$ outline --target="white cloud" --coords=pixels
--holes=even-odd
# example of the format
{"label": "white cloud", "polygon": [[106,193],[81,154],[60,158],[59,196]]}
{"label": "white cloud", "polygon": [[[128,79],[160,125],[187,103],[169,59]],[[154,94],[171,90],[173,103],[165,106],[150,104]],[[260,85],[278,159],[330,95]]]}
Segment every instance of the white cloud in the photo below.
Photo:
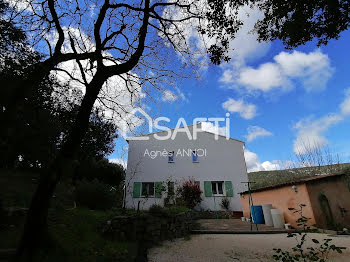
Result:
{"label": "white cloud", "polygon": [[277,170],[281,169],[281,167],[279,163],[280,162],[276,160],[270,161],[265,161],[262,163],[260,162],[258,157],[257,154],[246,149],[245,148],[244,154],[246,162],[247,167],[247,171],[250,172],[264,171],[273,170]]}
{"label": "white cloud", "polygon": [[[236,67],[245,63],[246,60],[255,59],[266,53],[270,46],[270,43],[257,42],[257,35],[252,31],[257,20],[263,18],[263,13],[257,8],[251,8],[246,6],[239,8],[237,15],[239,20],[243,21],[243,25],[236,34],[234,39],[229,39],[229,49],[228,56],[231,57],[231,61],[222,65],[226,67],[227,65]],[[201,34],[195,29],[199,24],[198,18],[179,23],[175,26],[170,26],[169,32],[174,35],[172,42],[177,44],[177,50],[187,50],[183,53],[177,52],[183,62],[189,63],[194,62],[188,60],[194,59],[196,64],[205,70],[208,68],[209,59],[206,50],[210,45],[215,43],[215,39],[209,37]],[[164,17],[180,20],[186,16],[186,13],[181,8],[171,7],[165,9],[163,13]],[[208,6],[206,1],[198,1],[193,7],[205,13],[207,6]],[[229,8],[227,8],[227,15],[236,15],[236,11]],[[184,33],[181,36],[173,33],[178,29]],[[201,19],[201,26],[205,25],[207,21]],[[171,46],[168,42],[167,46]],[[166,38],[160,34],[164,39]]]}
{"label": "white cloud", "polygon": [[300,79],[303,84],[304,88],[308,91],[319,91],[325,89],[329,78],[331,77],[334,71],[330,64],[330,61],[327,55],[322,53],[319,49],[308,54],[302,52],[294,51],[292,53],[282,52],[273,58],[276,62],[281,68],[286,76],[292,78],[296,78]]}
{"label": "white cloud", "polygon": [[246,138],[248,142],[250,142],[254,140],[259,137],[270,136],[272,135],[272,133],[268,131],[261,127],[257,126],[249,126],[247,129],[247,135],[244,137]]}
{"label": "white cloud", "polygon": [[283,75],[280,68],[277,64],[273,63],[266,63],[261,65],[256,69],[250,67],[246,67],[242,69],[240,73],[237,81],[240,85],[244,86],[249,90],[260,90],[265,92],[278,87],[286,87],[290,85],[287,79]]}
{"label": "white cloud", "polygon": [[295,154],[304,154],[310,152],[315,149],[321,148],[328,145],[328,140],[324,136],[328,129],[344,120],[344,119],[350,115],[350,87],[344,91],[345,95],[343,102],[340,105],[340,113],[335,113],[329,114],[318,119],[315,119],[311,117],[305,118],[297,122],[294,127],[297,131],[296,138],[293,144],[293,150]]}
{"label": "white cloud", "polygon": [[350,115],[350,89],[349,87],[346,91],[345,89],[345,98],[341,105],[340,104],[341,111],[343,115]]}
{"label": "white cloud", "polygon": [[293,146],[293,150],[295,154],[302,154],[306,153],[311,150],[325,146],[328,144],[328,141],[323,135],[330,127],[338,123],[343,120],[342,116],[338,114],[330,114],[330,115],[316,119],[309,118],[303,119],[296,123],[295,128],[297,131],[297,137],[294,142]]}
{"label": "white cloud", "polygon": [[125,168],[127,167],[127,161],[123,159],[119,158],[111,158],[113,159],[109,159],[108,158],[109,162],[119,164]]}
{"label": "white cloud", "polygon": [[168,102],[172,102],[178,99],[178,96],[173,93],[172,91],[168,90],[164,90],[162,94],[162,101]]}
{"label": "white cloud", "polygon": [[238,13],[238,18],[243,21],[243,25],[237,33],[235,38],[230,41],[230,46],[229,57],[231,57],[231,62],[222,64],[223,73],[220,80],[223,83],[229,84],[229,88],[230,87],[237,82],[238,72],[240,72],[242,68],[245,68],[247,61],[253,61],[265,55],[270,47],[270,43],[259,42],[257,39],[257,34],[253,32],[254,26],[257,21],[258,20],[263,18],[263,13],[256,8],[252,9],[246,6],[241,8]]}
{"label": "white cloud", "polygon": [[171,103],[175,101],[180,99],[181,100],[185,100],[185,98],[184,94],[179,90],[181,89],[176,88],[176,93],[175,93],[172,91],[168,90],[164,90],[162,93],[162,101],[166,102],[170,102]]}
{"label": "white cloud", "polygon": [[300,82],[306,91],[320,91],[326,88],[327,83],[334,71],[330,64],[330,61],[327,55],[318,50],[309,53],[305,53],[297,51],[293,51],[292,53],[282,52],[274,57],[274,62],[263,63],[256,68],[245,66],[238,68],[237,72],[233,72],[233,70],[224,71],[220,81],[228,85],[229,88],[240,86],[249,92],[259,90],[263,92],[268,92],[274,89],[278,89],[285,91],[292,89],[296,82]]}
{"label": "white cloud", "polygon": [[228,100],[223,103],[222,104],[223,109],[224,109],[232,113],[238,113],[242,118],[247,119],[251,119],[256,116],[256,110],[257,112],[256,106],[252,104],[246,103],[241,99],[239,100],[235,100],[231,98],[228,99]]}
{"label": "white cloud", "polygon": [[245,64],[247,60],[256,59],[266,54],[270,47],[270,43],[266,43],[257,41],[257,34],[253,32],[254,26],[257,21],[258,20],[263,18],[263,13],[259,9],[255,8],[252,9],[246,6],[243,7],[238,10],[238,18],[243,21],[243,25],[237,33],[235,38],[230,41],[230,51],[229,55],[232,59],[230,63],[230,66],[238,67]]}

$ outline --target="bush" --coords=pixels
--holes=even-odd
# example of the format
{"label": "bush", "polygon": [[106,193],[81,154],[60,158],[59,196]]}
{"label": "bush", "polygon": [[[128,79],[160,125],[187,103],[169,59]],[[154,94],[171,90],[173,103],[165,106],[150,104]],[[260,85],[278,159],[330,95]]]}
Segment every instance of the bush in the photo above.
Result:
{"label": "bush", "polygon": [[175,214],[179,213],[188,212],[190,209],[187,207],[186,206],[174,205],[175,206],[170,206],[167,210],[167,212],[171,213],[175,213]]}
{"label": "bush", "polygon": [[191,209],[192,209],[202,201],[201,195],[202,191],[200,189],[199,185],[194,183],[193,181],[185,181],[183,185],[178,189],[178,193],[179,193],[183,202],[185,206]]}
{"label": "bush", "polygon": [[104,210],[112,208],[115,201],[115,197],[116,193],[114,189],[110,186],[102,183],[96,179],[90,182],[84,181],[79,183],[76,189],[75,194],[75,198],[78,205],[86,207],[97,210]]}
{"label": "bush", "polygon": [[222,208],[226,209],[224,210],[229,210],[230,202],[228,198],[226,197],[221,200],[221,204],[220,204]]}
{"label": "bush", "polygon": [[125,178],[125,172],[124,168],[120,165],[115,163],[111,163],[106,159],[96,160],[92,158],[85,161],[81,161],[75,172],[75,180],[87,180],[91,181],[96,179],[103,183],[116,187],[118,187]]}
{"label": "bush", "polygon": [[149,212],[153,214],[158,214],[163,213],[165,212],[162,206],[161,206],[157,204],[153,204],[149,209]]}

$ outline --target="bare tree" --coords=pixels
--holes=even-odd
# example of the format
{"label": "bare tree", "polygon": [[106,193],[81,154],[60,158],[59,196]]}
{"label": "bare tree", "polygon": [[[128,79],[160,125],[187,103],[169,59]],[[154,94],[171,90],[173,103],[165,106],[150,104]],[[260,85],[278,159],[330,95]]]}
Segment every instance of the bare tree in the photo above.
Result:
{"label": "bare tree", "polygon": [[[29,261],[39,248],[47,232],[47,216],[51,198],[57,184],[66,171],[72,168],[72,164],[88,126],[90,114],[97,101],[103,106],[125,110],[125,106],[111,98],[108,89],[108,81],[117,76],[131,95],[135,94],[140,86],[152,97],[151,91],[159,88],[160,81],[169,82],[186,73],[186,66],[179,75],[174,68],[174,53],[188,67],[194,69],[201,50],[206,50],[206,55],[213,64],[220,64],[223,60],[228,61],[227,53],[229,46],[229,39],[234,37],[241,24],[237,17],[238,8],[246,1],[200,1],[196,0],[156,1],[145,0],[129,3],[112,0],[97,1],[91,0],[80,1],[60,0],[23,0],[21,1],[10,1],[14,11],[7,14],[9,20],[26,32],[32,46],[41,52],[42,58],[39,62],[25,68],[26,77],[14,84],[13,95],[6,107],[3,122],[5,123],[17,101],[23,98],[26,89],[35,88],[42,79],[52,73],[64,72],[71,81],[84,87],[85,91],[75,122],[60,151],[49,167],[44,170],[31,203],[18,252],[18,258]],[[196,48],[189,37],[189,27],[202,39],[203,48]],[[76,71],[72,72],[65,63],[71,61],[76,67]]]}
{"label": "bare tree", "polygon": [[295,152],[295,161],[293,161],[294,168],[302,168],[305,170],[302,172],[307,172],[311,175],[331,174],[340,171],[342,167],[341,164],[341,159],[338,153],[332,153],[329,147],[316,142],[312,142],[308,140],[302,141],[299,147],[297,152]]}

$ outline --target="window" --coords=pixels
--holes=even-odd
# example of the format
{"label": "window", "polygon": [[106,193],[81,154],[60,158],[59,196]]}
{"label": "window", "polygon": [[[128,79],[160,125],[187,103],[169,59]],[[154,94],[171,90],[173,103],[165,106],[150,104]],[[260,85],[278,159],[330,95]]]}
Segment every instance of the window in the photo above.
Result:
{"label": "window", "polygon": [[152,182],[146,182],[142,183],[141,195],[144,197],[153,197],[154,195],[154,183]]}
{"label": "window", "polygon": [[212,194],[215,195],[223,195],[223,181],[219,181],[217,182],[211,182],[212,190]]}
{"label": "window", "polygon": [[196,152],[197,151],[192,151],[192,161],[194,162],[198,162],[198,156]]}
{"label": "window", "polygon": [[170,151],[168,154],[168,162],[170,163],[174,162],[174,151]]}

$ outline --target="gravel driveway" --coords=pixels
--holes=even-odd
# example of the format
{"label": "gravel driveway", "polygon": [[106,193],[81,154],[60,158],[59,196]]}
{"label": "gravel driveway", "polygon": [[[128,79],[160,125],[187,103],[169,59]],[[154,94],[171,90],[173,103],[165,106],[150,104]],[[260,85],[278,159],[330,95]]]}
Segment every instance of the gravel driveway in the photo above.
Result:
{"label": "gravel driveway", "polygon": [[[203,262],[214,262],[241,261],[245,262],[266,261],[272,261],[273,248],[291,249],[296,243],[294,238],[287,238],[285,234],[273,234],[251,235],[214,234],[210,235],[192,235],[189,240],[179,239],[172,241],[167,241],[161,246],[150,249],[148,255],[150,262]],[[309,234],[309,238],[314,238],[320,240],[327,238],[333,238],[332,243],[338,246],[342,246],[347,247],[343,254],[332,253],[328,261],[332,261],[336,262],[343,261],[350,261],[350,236],[342,236],[330,237],[325,234]],[[313,246],[311,239],[307,242],[309,246]]]}

